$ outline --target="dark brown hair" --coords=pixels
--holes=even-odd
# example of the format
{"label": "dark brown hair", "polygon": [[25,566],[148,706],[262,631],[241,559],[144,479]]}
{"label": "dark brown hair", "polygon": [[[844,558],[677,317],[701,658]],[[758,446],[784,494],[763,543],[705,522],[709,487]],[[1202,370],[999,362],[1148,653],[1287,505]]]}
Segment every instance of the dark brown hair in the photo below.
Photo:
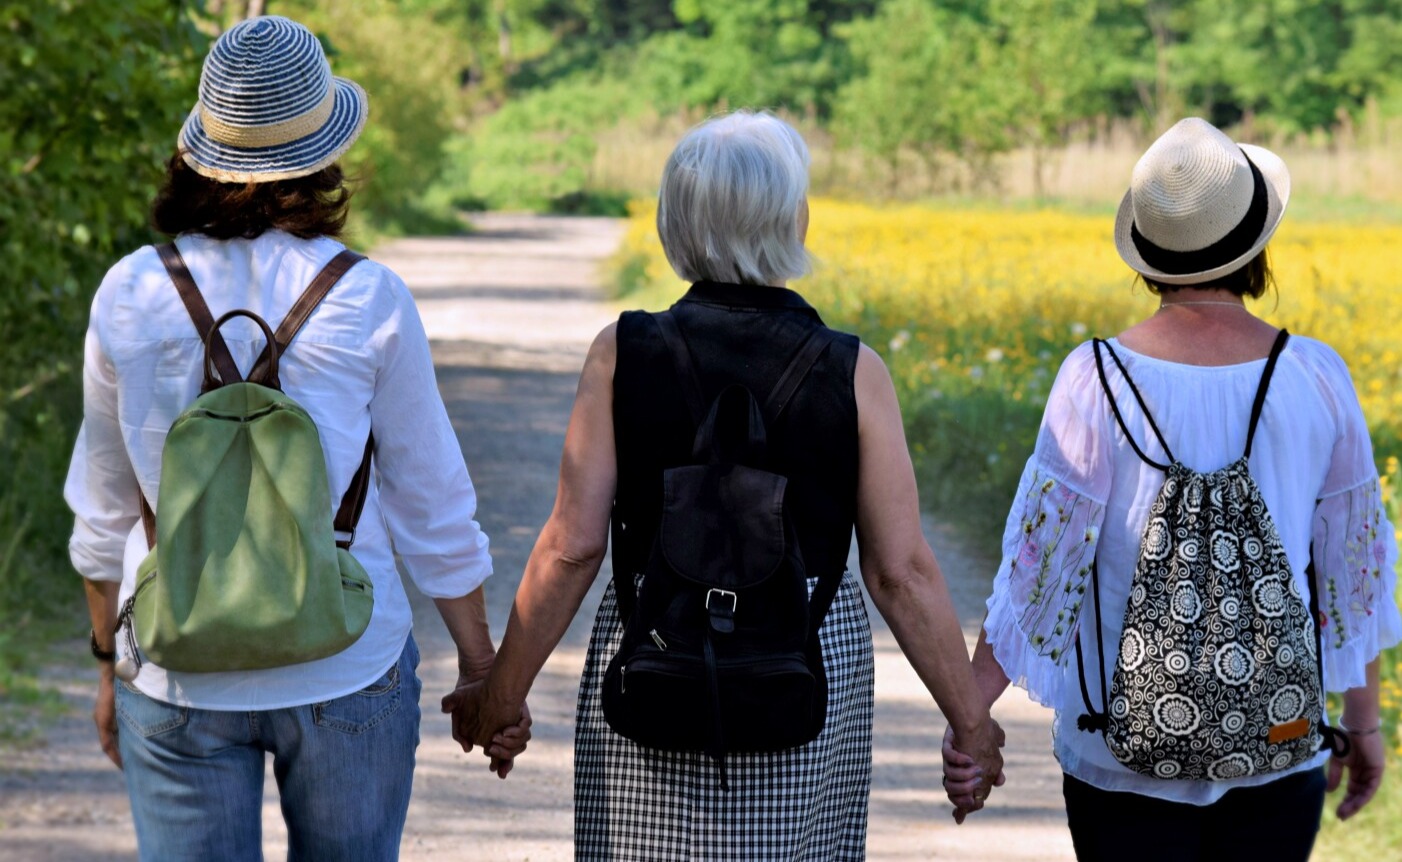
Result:
{"label": "dark brown hair", "polygon": [[256,238],[269,229],[278,229],[302,238],[325,236],[338,238],[344,229],[349,210],[350,190],[340,165],[334,164],[308,176],[260,183],[224,183],[199,175],[178,153],[169,160],[165,180],[153,203],[152,224],[158,231],[172,236],[187,232],[201,233],[215,239]]}
{"label": "dark brown hair", "polygon": [[1252,298],[1259,298],[1276,285],[1269,257],[1268,249],[1264,248],[1244,266],[1228,274],[1210,282],[1182,285],[1163,284],[1141,274],[1140,278],[1151,293],[1158,295],[1175,292],[1181,289],[1224,289],[1236,295]]}

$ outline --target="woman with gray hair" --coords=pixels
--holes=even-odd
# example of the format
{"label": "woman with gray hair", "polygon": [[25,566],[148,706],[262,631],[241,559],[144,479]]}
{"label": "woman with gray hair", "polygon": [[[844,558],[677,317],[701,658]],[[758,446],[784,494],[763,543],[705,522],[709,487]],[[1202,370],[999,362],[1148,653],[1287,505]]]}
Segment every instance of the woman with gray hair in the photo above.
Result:
{"label": "woman with gray hair", "polygon": [[808,154],[800,135],[773,115],[739,112],[705,122],[684,136],[665,166],[657,226],[670,263],[693,286],[667,313],[628,312],[599,335],[588,354],[565,444],[556,506],[527,565],[499,656],[488,679],[447,699],[461,739],[485,741],[515,721],[534,678],[572,620],[605,558],[612,524],[613,577],[598,611],[580,691],[576,733],[576,859],[863,859],[871,762],[874,652],[861,587],[845,566],[855,525],[864,580],[877,607],[984,776],[970,795],[982,799],[1000,776],[999,733],[977,695],[962,634],[938,565],[921,531],[916,485],[892,382],[880,358],[851,335],[834,332],[787,282],[806,273]]}

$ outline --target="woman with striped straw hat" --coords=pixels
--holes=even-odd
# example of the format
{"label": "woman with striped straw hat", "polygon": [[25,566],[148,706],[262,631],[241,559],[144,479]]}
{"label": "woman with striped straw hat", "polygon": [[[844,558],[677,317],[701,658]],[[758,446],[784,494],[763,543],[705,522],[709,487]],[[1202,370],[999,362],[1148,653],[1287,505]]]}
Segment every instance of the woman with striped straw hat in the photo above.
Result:
{"label": "woman with striped straw hat", "polygon": [[[411,296],[393,271],[348,252],[339,240],[350,197],[338,161],[364,129],[367,95],[352,81],[334,77],[317,38],[303,26],[283,18],[262,16],[224,32],[205,61],[197,103],[179,134],[179,147],[154,206],[154,225],[175,239],[164,247],[142,247],[112,267],[96,294],[86,341],[84,417],[65,490],[76,519],[70,554],[86,585],[101,676],[94,716],[103,750],[125,773],[142,860],[260,860],[265,758],[272,755],[292,859],[380,860],[396,858],[409,802],[421,713],[410,607],[396,570],[394,550],[420,591],[433,598],[458,647],[461,686],[485,675],[493,660],[480,586],[492,571],[487,539],[474,519],[476,499],[459,446],[437,390],[426,336]],[[333,287],[306,315],[277,361],[283,390],[316,421],[334,501],[371,462],[379,482],[364,482],[363,508],[346,542],[373,586],[373,611],[362,636],[330,656],[265,669],[200,672],[168,670],[148,660],[132,678],[131,647],[113,641],[119,604],[133,594],[137,565],[148,552],[140,508],[143,496],[159,512],[163,446],[173,421],[199,394],[209,321],[233,309],[246,309],[269,321],[286,320],[324,277]],[[244,319],[220,328],[233,372],[251,375],[264,338]],[[529,735],[526,717],[484,748],[502,778]]]}

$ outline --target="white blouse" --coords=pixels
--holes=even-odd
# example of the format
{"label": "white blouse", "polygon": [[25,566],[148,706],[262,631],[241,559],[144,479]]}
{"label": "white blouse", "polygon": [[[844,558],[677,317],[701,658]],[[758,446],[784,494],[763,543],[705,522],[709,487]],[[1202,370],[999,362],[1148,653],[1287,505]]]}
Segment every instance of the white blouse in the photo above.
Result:
{"label": "white blouse", "polygon": [[[1064,771],[1094,786],[1194,804],[1210,804],[1232,788],[1265,783],[1283,772],[1225,781],[1163,780],[1137,774],[1115,761],[1100,734],[1078,730],[1076,720],[1085,711],[1074,654],[1079,631],[1092,705],[1101,710],[1097,638],[1104,635],[1106,662],[1113,665],[1143,529],[1165,474],[1137,457],[1115,421],[1098,376],[1092,345],[1087,341],[1066,358],[1051,391],[1034,453],[1027,463],[1005,529],[1002,560],[987,607],[986,635],[1003,670],[1037,702],[1055,708],[1054,749]],[[1368,432],[1347,367],[1332,349],[1315,339],[1291,336],[1274,372],[1248,464],[1279,532],[1302,596],[1308,596],[1305,576],[1313,542],[1322,626],[1324,683],[1330,692],[1364,685],[1366,663],[1402,638],[1402,622],[1395,600],[1397,545],[1385,512]],[[1210,472],[1238,459],[1244,451],[1252,403],[1266,360],[1216,367],[1182,365],[1138,354],[1111,340],[1174,454],[1191,469]],[[1127,426],[1148,458],[1168,461],[1124,379],[1106,355],[1106,373]],[[1090,577],[1092,559],[1098,561],[1103,631],[1096,632]],[[1328,755],[1323,753],[1291,772],[1320,766]]]}
{"label": "white blouse", "polygon": [[[417,588],[430,597],[453,598],[470,593],[492,573],[487,538],[475,520],[476,498],[457,439],[437,389],[429,346],[414,301],[402,281],[389,269],[369,260],[358,263],[338,282],[279,361],[282,386],[315,419],[326,455],[331,500],[339,501],[361,461],[367,436],[373,426],[375,473],[351,551],[374,581],[374,610],[367,630],[349,649],[328,658],[287,667],[234,673],[176,673],[145,663],[133,685],[153,699],[202,708],[248,710],[271,709],[329,700],[367,687],[396,663],[412,627],[410,606],[395,565],[396,551]],[[123,602],[134,588],[135,570],[148,551],[139,519],[139,490],[156,506],[164,440],[173,420],[199,395],[204,347],[154,248],[146,246],[117,263],[106,276],[93,302],[84,363],[84,414],[64,494],[76,517],[69,555],[81,576],[96,581],[121,581]],[[178,245],[214,317],[234,308],[251,309],[275,328],[315,275],[344,246],[328,238],[304,240],[276,230],[254,239],[218,241],[197,235],[180,236]],[[246,374],[264,342],[252,321],[237,318],[221,329],[236,362]]]}

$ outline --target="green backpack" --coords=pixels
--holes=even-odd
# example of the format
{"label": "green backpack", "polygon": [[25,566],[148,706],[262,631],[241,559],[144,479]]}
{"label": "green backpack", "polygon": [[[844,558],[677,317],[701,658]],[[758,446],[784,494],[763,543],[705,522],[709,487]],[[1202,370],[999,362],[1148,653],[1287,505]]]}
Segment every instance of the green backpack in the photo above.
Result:
{"label": "green backpack", "polygon": [[[119,612],[118,632],[125,628],[130,659],[118,664],[119,677],[134,679],[144,656],[165,669],[187,672],[241,671],[286,666],[334,655],[354,643],[367,627],[373,607],[372,580],[348,551],[368,489],[374,436],[333,520],[324,455],[316,425],[306,411],[280,389],[278,361],[304,323],[339,278],[363,257],[348,250],[338,255],[315,278],[274,335],[267,323],[249,310],[233,310],[215,321],[173,243],[157,248],[205,345],[204,381],[200,397],[175,420],[164,443],[157,511],[153,514],[143,495],[140,505],[150,552],[138,569],[136,590]],[[268,344],[246,379],[242,378],[218,329],[233,317],[249,317],[261,328]]]}

